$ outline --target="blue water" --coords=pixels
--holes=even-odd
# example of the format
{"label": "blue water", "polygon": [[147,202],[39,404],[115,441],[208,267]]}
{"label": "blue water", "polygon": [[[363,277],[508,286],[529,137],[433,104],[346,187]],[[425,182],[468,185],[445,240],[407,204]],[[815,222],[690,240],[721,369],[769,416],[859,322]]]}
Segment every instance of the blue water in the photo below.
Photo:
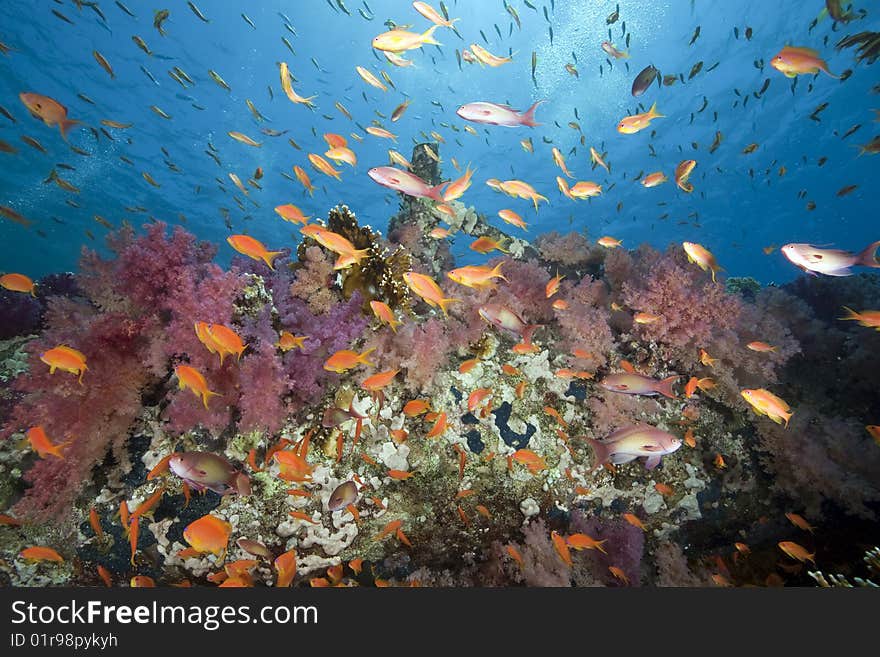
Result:
{"label": "blue water", "polygon": [[[0,219],[1,269],[36,276],[75,268],[82,245],[101,249],[106,229],[94,220],[96,213],[118,226],[124,219],[138,226],[151,216],[186,228],[220,245],[218,260],[226,264],[233,253],[224,240],[231,233],[247,232],[274,248],[296,245],[299,231],[272,212],[276,204],[293,203],[321,218],[334,203],[347,202],[362,221],[383,230],[398,207],[398,196],[367,178],[367,169],[388,163],[387,148],[394,147],[407,156],[431,129],[442,134],[443,177],[457,178],[449,158],[477,167],[473,185],[462,200],[514,235],[525,235],[496,217],[498,209],[513,208],[529,223],[528,239],[547,231],[586,231],[591,239],[610,234],[632,248],[645,241],[659,247],[684,240],[701,242],[714,253],[728,274],[781,282],[800,275],[777,251],[768,256],[761,249],[790,242],[813,242],[857,251],[878,238],[876,206],[869,185],[877,180],[878,156],[858,156],[857,148],[878,134],[872,108],[880,106],[880,97],[870,94],[880,68],[855,63],[853,50],[836,51],[833,46],[844,35],[880,28],[878,3],[858,1],[854,7],[868,9],[868,18],[835,28],[828,17],[807,31],[825,4],[817,0],[620,2],[620,20],[607,27],[605,19],[617,3],[586,0],[535,3],[537,11],[511,0],[523,23],[520,31],[500,1],[446,2],[464,41],[444,27],[435,32],[441,44],[405,54],[416,66],[394,68],[369,44],[388,18],[422,31],[431,25],[402,0],[359,2],[347,0],[348,16],[322,0],[196,3],[211,23],[202,23],[182,0],[125,3],[137,17],[129,17],[111,0],[99,2],[106,22],[87,6],[51,0],[4,0],[0,5],[0,41],[16,49],[0,58],[0,102],[19,122],[0,117],[0,138],[18,148],[17,155],[0,153],[0,205],[8,205],[35,222],[30,229]],[[91,153],[90,158],[73,153],[57,131],[30,116],[17,97],[24,90],[50,96],[68,107],[70,117],[99,128],[103,118],[135,125],[96,140],[88,129],[71,130],[70,143]],[[538,128],[477,126],[480,138],[466,133],[454,110],[463,103],[484,100],[526,108],[538,99],[548,99],[537,111]],[[667,116],[636,136],[617,133],[616,122],[638,107],[629,90],[636,74],[651,62],[664,74],[683,74],[686,83],[652,88],[638,100]],[[854,71],[844,83],[826,76],[800,76],[792,94],[791,82],[768,63],[785,44],[817,48],[833,72]],[[349,141],[359,160],[355,171],[344,165],[341,183],[313,170],[306,154],[325,152],[324,132],[363,134],[363,142]],[[591,201],[571,202],[558,193],[550,148],[558,145],[577,179],[602,183],[605,194]],[[339,100],[363,127],[407,98],[413,102],[400,122],[379,121],[398,136],[398,145],[365,134],[333,106]],[[497,194],[484,184],[487,178],[524,179],[551,200],[536,213],[530,202]],[[496,68],[456,63],[455,50],[477,42],[498,56],[513,51],[513,63]],[[277,61],[288,62],[299,95],[318,95],[316,111],[289,102],[280,87]],[[686,158],[697,159],[693,194],[683,194],[672,182],[673,167]],[[631,34],[630,59],[615,61],[611,71],[599,43],[609,38],[624,50],[623,23]],[[384,93],[365,84],[354,71],[357,65],[388,73],[396,86]],[[227,177],[231,171],[244,180],[263,167],[262,189],[244,198]],[[59,161],[77,168],[57,172],[82,190],[76,195],[42,182]],[[285,177],[298,163],[318,188],[313,198]],[[656,170],[665,170],[670,182],[647,190],[632,178]],[[590,170],[589,145],[606,152],[612,173]],[[197,82],[185,90],[167,74],[178,65]],[[152,25],[156,8],[170,9],[164,38]],[[227,131],[241,131],[264,144],[256,149],[230,139]],[[452,252],[473,261],[469,236],[459,237]],[[92,57],[93,49],[105,56],[116,72],[113,81]],[[49,152],[45,155],[20,141],[21,134],[37,138]],[[743,107],[741,97],[758,90],[769,77],[769,90]],[[271,121],[259,124],[247,109],[247,98]],[[148,57],[131,39],[140,35],[156,55]],[[229,93],[209,78],[212,68],[232,87]],[[204,153],[210,141],[217,147],[222,167]],[[568,121],[578,121],[587,139],[583,147]],[[724,141],[713,155],[707,151],[717,129]],[[260,134],[261,127],[290,131],[279,138]],[[518,142],[531,136],[535,154],[526,153]],[[536,85],[531,80],[531,52],[537,52]],[[808,117],[823,102],[829,103],[817,122]],[[841,199],[835,193],[847,184],[859,187]],[[173,117],[166,121],[149,109],[153,104]],[[704,67],[692,80],[686,78],[698,60]],[[287,31],[279,11],[288,17],[298,36]],[[181,172],[167,168],[161,146]],[[141,172],[148,172],[162,187],[149,186]],[[863,127],[845,140],[841,135],[857,123]],[[125,206],[144,206],[147,214],[126,212]],[[221,209],[227,207],[233,230],[226,228]],[[760,147],[746,156],[741,150],[754,141]],[[72,26],[53,15],[52,8],[74,21]],[[578,79],[564,69],[566,62],[577,66]],[[693,45],[687,45],[698,25],[702,31]],[[140,68],[144,65],[159,82],[155,85]],[[255,30],[242,19],[242,10],[255,22]],[[376,17],[366,21],[356,9]]]}

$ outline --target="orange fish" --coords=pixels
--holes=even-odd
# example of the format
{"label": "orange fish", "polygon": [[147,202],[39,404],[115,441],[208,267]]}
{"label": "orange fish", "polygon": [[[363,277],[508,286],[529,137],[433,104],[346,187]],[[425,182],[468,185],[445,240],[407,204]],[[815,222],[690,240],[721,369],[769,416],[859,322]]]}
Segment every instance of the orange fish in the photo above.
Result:
{"label": "orange fish", "polygon": [[402,526],[402,520],[397,519],[390,522],[384,527],[382,531],[373,538],[373,541],[381,540],[394,533]]}
{"label": "orange fish", "polygon": [[360,574],[362,570],[363,564],[363,558],[357,558],[349,561],[348,565],[356,574]]}
{"label": "orange fish", "polygon": [[558,292],[560,283],[565,277],[564,275],[560,276],[558,273],[545,285],[545,297],[550,298]]}
{"label": "orange fish", "polygon": [[626,513],[622,516],[628,523],[644,531],[647,531],[647,529],[640,519],[632,513]]}
{"label": "orange fish", "polygon": [[727,467],[726,463],[723,457],[720,453],[716,453],[713,463],[718,469],[723,469]]}
{"label": "orange fish", "polygon": [[36,451],[40,458],[46,458],[47,455],[51,455],[64,460],[64,456],[61,453],[61,449],[72,443],[72,440],[57,444],[52,443],[46,434],[42,426],[36,426],[27,430],[26,436],[33,450]]}
{"label": "orange fish", "polygon": [[96,569],[99,576],[107,587],[113,587],[113,582],[111,574],[103,565],[98,565]]}
{"label": "orange fish", "polygon": [[547,465],[543,458],[541,457],[533,451],[528,449],[519,449],[513,454],[512,458],[518,462],[524,464],[532,474],[536,474],[541,471],[547,468]]}
{"label": "orange fish", "polygon": [[301,209],[294,205],[290,204],[285,204],[274,207],[274,211],[283,219],[288,222],[306,224],[311,217],[309,216],[305,216]]}
{"label": "orange fish", "polygon": [[625,134],[634,134],[650,126],[651,121],[655,118],[662,118],[665,116],[658,113],[656,109],[656,101],[651,107],[648,112],[625,117],[618,123],[617,128],[618,132]]}
{"label": "orange fish", "polygon": [[767,352],[776,352],[778,347],[767,344],[769,343],[758,341],[754,341],[747,344],[747,348],[753,351],[764,353]]}
{"label": "orange fish", "polygon": [[131,578],[130,583],[130,587],[135,588],[153,588],[156,586],[155,582],[151,577],[144,575],[138,575]]}
{"label": "orange fish", "polygon": [[674,490],[668,485],[663,483],[655,483],[654,487],[661,495],[666,496],[670,496],[674,494]]}
{"label": "orange fish", "polygon": [[648,324],[653,323],[661,319],[660,315],[651,314],[646,312],[636,312],[633,317],[635,323],[640,324]]}
{"label": "orange fish", "polygon": [[566,541],[569,547],[577,550],[590,549],[596,549],[606,554],[608,553],[602,546],[607,540],[607,539],[599,541],[583,533],[577,533],[567,537]]}
{"label": "orange fish", "polygon": [[299,482],[311,480],[311,474],[313,469],[302,456],[291,450],[282,450],[274,453],[273,458],[280,465],[279,478],[289,481]]}
{"label": "orange fish", "polygon": [[325,159],[318,155],[313,153],[309,153],[308,158],[313,167],[320,172],[326,175],[334,178],[341,181],[341,172],[333,168]]}
{"label": "orange fish", "polygon": [[696,443],[692,428],[688,428],[683,438],[683,442],[691,448],[696,448]]}
{"label": "orange fish", "polygon": [[375,366],[374,363],[367,360],[367,356],[376,349],[371,347],[360,354],[350,350],[341,350],[336,352],[327,359],[323,366],[325,370],[335,372],[341,374],[360,365]]}
{"label": "orange fish", "polygon": [[35,284],[30,278],[22,274],[14,273],[11,273],[0,276],[0,286],[8,290],[18,292],[27,293],[36,298],[35,289]]}
{"label": "orange fish", "polygon": [[470,244],[469,248],[472,250],[482,254],[487,254],[494,250],[498,250],[509,255],[509,251],[502,247],[501,242],[487,236],[481,236]]}
{"label": "orange fish", "polygon": [[300,166],[296,165],[293,168],[296,177],[309,193],[312,196],[315,189],[314,184],[312,184],[308,175]]}
{"label": "orange fish", "polygon": [[4,514],[0,514],[0,525],[11,526],[22,526],[22,521],[15,518],[11,516]]}
{"label": "orange fish", "polygon": [[765,415],[778,424],[784,423],[787,428],[790,419],[793,415],[788,404],[783,400],[766,389],[745,389],[741,391],[741,395],[752,407],[758,415]]}
{"label": "orange fish", "polygon": [[622,245],[622,241],[609,236],[605,236],[598,239],[597,242],[600,245],[606,248],[614,248],[618,247]]}
{"label": "orange fish", "polygon": [[392,331],[396,333],[396,327],[403,323],[395,317],[393,312],[388,304],[384,302],[376,300],[370,301],[370,306],[375,316],[382,322],[389,325],[391,327]]}
{"label": "orange fish", "polygon": [[460,299],[447,298],[443,296],[443,292],[437,283],[429,276],[410,271],[404,274],[403,277],[409,288],[431,306],[440,308],[444,314],[448,316],[447,305],[454,302],[460,302]]}
{"label": "orange fish", "polygon": [[716,272],[721,269],[712,253],[699,244],[687,241],[682,243],[689,262],[697,264],[703,271],[711,271],[711,276],[714,283],[716,280]]}
{"label": "orange fish", "polygon": [[220,396],[220,394],[209,390],[205,377],[196,369],[187,365],[178,365],[175,369],[175,373],[178,378],[178,385],[179,389],[183,389],[187,388],[193,391],[195,395],[201,398],[206,409],[208,408],[208,398],[215,396]]}
{"label": "orange fish", "polygon": [[649,174],[642,179],[641,183],[644,187],[648,188],[652,188],[657,186],[667,181],[668,179],[666,175],[663,172],[660,171]]}
{"label": "orange fish", "polygon": [[273,261],[284,252],[280,251],[268,251],[263,243],[247,235],[233,235],[227,238],[229,245],[238,252],[255,260],[262,260],[269,268],[274,270]]}
{"label": "orange fish", "polygon": [[422,414],[430,410],[430,403],[426,400],[417,399],[411,401],[404,405],[403,410],[404,414],[408,417],[414,417]]}
{"label": "orange fish", "polygon": [[785,46],[778,54],[771,59],[770,65],[788,77],[793,78],[800,74],[814,74],[821,70],[832,78],[839,79],[839,77],[831,73],[826,63],[819,55],[818,51],[804,47]]}
{"label": "orange fish", "polygon": [[381,372],[373,375],[364,380],[361,384],[361,388],[371,392],[378,391],[390,384],[399,372],[399,369],[398,369]]}
{"label": "orange fish", "polygon": [[135,565],[135,559],[139,536],[139,526],[140,518],[135,516],[128,525],[130,547],[131,549],[131,554],[130,561],[131,565]]}
{"label": "orange fish", "polygon": [[304,341],[310,337],[308,336],[295,336],[287,331],[281,331],[278,343],[276,344],[284,353],[292,349],[297,348],[304,351]]}
{"label": "orange fish", "polygon": [[43,120],[46,125],[51,127],[58,124],[63,139],[67,142],[67,132],[71,127],[80,123],[79,121],[66,118],[68,114],[67,108],[52,98],[34,93],[24,92],[19,94],[19,98],[31,114],[36,118]]}
{"label": "orange fish", "polygon": [[103,540],[103,531],[97,511],[94,507],[91,507],[89,515],[89,523],[96,535],[99,540]]}
{"label": "orange fish", "polygon": [[369,249],[356,249],[348,239],[337,233],[326,229],[313,223],[300,228],[303,234],[314,239],[322,246],[335,253],[339,256],[334,265],[335,270],[344,269],[354,264],[358,264],[364,258],[369,255]]}
{"label": "orange fish", "polygon": [[815,528],[806,521],[803,517],[798,514],[789,512],[785,514],[785,517],[796,526],[801,529],[805,531],[814,532]]}
{"label": "orange fish", "polygon": [[622,581],[628,586],[630,582],[623,570],[618,567],[614,566],[609,566],[608,568],[612,575],[618,579]]}
{"label": "orange fish", "polygon": [[518,227],[527,230],[527,223],[523,220],[521,216],[512,210],[508,209],[503,209],[498,212],[498,216],[507,223]]}
{"label": "orange fish", "polygon": [[880,446],[880,425],[866,425],[865,429],[874,440],[877,445]]}
{"label": "orange fish", "polygon": [[687,193],[693,192],[693,185],[687,181],[697,163],[694,159],[681,161],[677,166],[674,173],[674,178],[677,186],[683,191]]}
{"label": "orange fish", "polygon": [[480,362],[480,358],[475,358],[462,362],[458,369],[459,373],[464,374],[470,371]]}
{"label": "orange fish", "polygon": [[737,542],[733,545],[740,553],[744,554],[748,554],[751,552],[749,546],[746,544],[741,542]]}
{"label": "orange fish", "polygon": [[387,475],[391,478],[397,480],[405,480],[411,478],[416,473],[401,470],[389,469]]}
{"label": "orange fish", "polygon": [[475,171],[471,171],[469,164],[464,174],[459,178],[449,184],[443,192],[443,200],[447,203],[453,200],[459,199],[471,185],[471,177]]}
{"label": "orange fish", "polygon": [[467,406],[469,412],[472,412],[480,406],[481,402],[489,396],[493,394],[492,388],[478,388],[469,395]]}
{"label": "orange fish", "polygon": [[275,583],[275,587],[288,587],[295,577],[297,570],[296,554],[294,550],[290,550],[278,556],[274,561],[275,568],[278,574]]}
{"label": "orange fish", "polygon": [[473,265],[461,267],[448,272],[446,276],[455,282],[470,288],[479,290],[486,289],[495,289],[496,285],[493,279],[501,279],[507,281],[501,272],[501,268],[505,261],[501,261],[494,268],[487,266],[477,266]]}
{"label": "orange fish", "polygon": [[45,352],[40,355],[40,360],[50,366],[50,374],[54,374],[56,369],[79,375],[78,376],[79,383],[82,384],[82,378],[84,374],[88,369],[85,355],[77,350],[65,345],[60,345]]}
{"label": "orange fish", "polygon": [[880,311],[876,310],[866,310],[861,312],[857,312],[848,307],[844,306],[843,308],[847,313],[847,315],[838,319],[846,321],[847,320],[853,320],[858,322],[860,326],[871,328],[874,328],[880,331]]}
{"label": "orange fish", "polygon": [[23,549],[18,555],[23,558],[35,561],[46,561],[63,562],[64,560],[58,552],[51,548],[39,546],[34,546]]}
{"label": "orange fish", "polygon": [[511,558],[518,563],[521,569],[525,568],[523,557],[518,549],[511,545],[507,545],[505,548],[506,551]]}
{"label": "orange fish", "polygon": [[184,529],[183,536],[193,549],[201,553],[211,553],[221,558],[225,554],[232,529],[231,524],[212,515],[208,514],[192,522]]}
{"label": "orange fish", "polygon": [[700,362],[705,366],[713,366],[718,359],[711,357],[704,349],[700,349]]}
{"label": "orange fish", "polygon": [[204,329],[217,349],[220,355],[222,364],[225,355],[235,354],[239,360],[247,345],[242,340],[238,334],[227,326],[219,324],[210,324]]}
{"label": "orange fish", "polygon": [[443,412],[438,415],[434,425],[426,436],[428,438],[433,438],[442,435],[448,429],[447,420],[447,414]]}
{"label": "orange fish", "polygon": [[815,553],[808,553],[807,549],[797,543],[790,541],[783,541],[778,543],[778,547],[788,556],[801,562],[810,561],[815,565]]}
{"label": "orange fish", "polygon": [[569,546],[564,538],[555,531],[551,531],[551,538],[556,551],[564,563],[566,563],[570,568],[572,565],[572,561]]}

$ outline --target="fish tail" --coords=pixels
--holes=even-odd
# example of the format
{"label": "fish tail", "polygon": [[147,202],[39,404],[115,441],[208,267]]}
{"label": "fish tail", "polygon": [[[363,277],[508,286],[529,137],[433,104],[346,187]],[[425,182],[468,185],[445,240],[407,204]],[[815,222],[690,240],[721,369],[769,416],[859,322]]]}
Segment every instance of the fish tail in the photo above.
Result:
{"label": "fish tail", "polygon": [[676,398],[673,388],[673,384],[680,378],[677,374],[664,379],[657,384],[655,391],[669,398]]}
{"label": "fish tail", "polygon": [[535,122],[535,112],[538,106],[547,101],[543,99],[534,103],[526,112],[522,114],[521,119],[521,124],[526,126],[533,127],[539,126],[543,124]]}
{"label": "fish tail", "polygon": [[787,413],[783,413],[781,414],[784,421],[784,424],[786,428],[788,427],[789,423],[790,420],[793,415],[792,411]]}
{"label": "fish tail", "polygon": [[372,366],[376,365],[367,360],[367,356],[377,348],[373,347],[366,350],[357,357],[357,361],[365,365]]}
{"label": "fish tail", "polygon": [[66,119],[62,119],[59,123],[59,127],[61,134],[65,141],[68,139],[67,134],[68,130],[75,125],[82,123],[78,120]]}
{"label": "fish tail", "polygon": [[824,72],[831,77],[835,79],[841,79],[841,76],[835,75],[831,73],[824,61],[820,63],[819,68]]}
{"label": "fish tail", "polygon": [[880,261],[878,261],[876,253],[878,248],[880,248],[880,241],[876,241],[867,246],[862,252],[858,254],[857,261],[861,265],[873,268],[880,268]]}
{"label": "fish tail", "polygon": [[493,268],[492,272],[492,276],[499,278],[503,280],[508,281],[508,280],[501,272],[501,268],[505,261],[501,261]]}
{"label": "fish tail", "polygon": [[594,464],[591,471],[595,471],[596,470],[609,460],[611,449],[611,447],[597,440],[587,437],[587,439],[594,452]]}
{"label": "fish tail", "polygon": [[442,190],[445,186],[449,184],[447,181],[438,185],[429,188],[427,193],[430,198],[435,201],[439,203],[444,203],[445,201],[443,197]]}
{"label": "fish tail", "polygon": [[434,45],[441,46],[442,44],[438,42],[433,38],[433,34],[440,25],[434,25],[423,33],[422,36],[421,43],[424,45]]}
{"label": "fish tail", "polygon": [[859,314],[855,311],[847,306],[842,306],[847,313],[848,314],[844,317],[837,318],[840,320],[852,320],[859,321],[861,318]]}
{"label": "fish tail", "polygon": [[283,255],[284,251],[270,251],[266,252],[262,259],[264,260],[268,267],[274,271],[274,260],[279,256]]}
{"label": "fish tail", "polygon": [[208,401],[210,397],[215,396],[220,396],[219,393],[214,392],[207,389],[202,395],[201,394],[204,407],[208,410]]}
{"label": "fish tail", "polygon": [[528,325],[524,328],[522,336],[522,343],[526,345],[530,345],[533,343],[531,341],[534,335],[535,331],[544,325],[538,324]]}
{"label": "fish tail", "polygon": [[461,299],[451,298],[441,298],[437,303],[443,312],[445,316],[448,316],[447,305],[451,303],[457,302],[461,302]]}

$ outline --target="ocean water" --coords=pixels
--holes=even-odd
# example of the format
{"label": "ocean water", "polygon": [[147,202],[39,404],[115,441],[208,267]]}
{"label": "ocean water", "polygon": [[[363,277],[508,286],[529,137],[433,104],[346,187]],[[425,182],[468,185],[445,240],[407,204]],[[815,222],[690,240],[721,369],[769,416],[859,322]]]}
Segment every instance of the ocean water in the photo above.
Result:
{"label": "ocean water", "polygon": [[[876,163],[855,148],[873,138],[876,75],[850,51],[833,49],[843,35],[877,28],[875,12],[846,28],[824,17],[810,30],[823,2],[780,2],[770,12],[762,2],[621,2],[618,21],[605,24],[616,3],[594,2],[513,3],[522,23],[519,28],[501,2],[449,2],[461,37],[443,27],[435,33],[442,45],[409,52],[412,67],[392,67],[370,44],[387,19],[424,31],[430,24],[403,1],[352,3],[347,16],[332,1],[217,3],[200,8],[211,23],[204,23],[182,2],[169,2],[164,37],[153,26],[153,4],[131,1],[132,18],[111,1],[99,4],[102,15],[72,2],[9,0],[1,5],[2,41],[16,49],[0,59],[0,99],[19,122],[0,121],[0,138],[19,148],[16,155],[4,154],[0,201],[34,221],[31,231],[6,221],[0,223],[6,270],[39,275],[75,268],[81,245],[101,249],[104,228],[93,220],[96,214],[118,226],[124,219],[138,226],[149,216],[186,227],[203,238],[222,244],[228,234],[221,208],[226,208],[235,232],[247,232],[273,247],[294,246],[300,237],[272,213],[273,206],[290,202],[317,216],[341,201],[382,231],[397,207],[397,196],[366,177],[369,167],[387,164],[391,145],[407,156],[429,130],[440,132],[443,179],[458,178],[450,158],[477,169],[465,201],[503,227],[495,212],[510,206],[529,223],[527,238],[551,230],[585,231],[592,239],[611,234],[632,249],[643,241],[659,247],[686,239],[706,245],[730,275],[784,283],[799,274],[777,251],[765,256],[763,247],[803,241],[858,251],[875,238],[876,214],[869,191]],[[79,129],[71,130],[70,143],[90,153],[87,158],[72,152],[54,129],[30,117],[17,96],[28,90],[55,98],[83,125],[99,127],[102,119],[134,124],[129,130],[108,129],[114,140]],[[538,128],[477,126],[478,137],[465,132],[455,108],[467,102],[490,101],[524,109],[539,99]],[[824,75],[799,77],[796,86],[768,63],[786,43],[817,48],[833,72],[854,71],[844,83]],[[337,181],[313,170],[306,154],[325,152],[324,132],[363,134],[363,142],[352,142],[359,162]],[[604,193],[591,201],[570,202],[557,190],[551,147],[560,148],[575,179],[601,183]],[[483,184],[487,178],[523,178],[551,200],[536,213],[527,200],[509,200]],[[654,102],[665,117],[640,134],[624,135],[614,129],[620,118]],[[664,75],[684,75],[673,86],[653,86],[636,101],[629,92],[634,76],[651,63]],[[496,68],[456,62],[456,54],[473,42],[514,61]],[[287,101],[280,87],[278,61],[288,62],[299,95],[317,95],[314,111]],[[695,158],[694,193],[684,194],[672,183],[672,171],[679,160]],[[244,198],[226,176],[234,172],[245,182],[257,167],[263,167],[262,189]],[[364,83],[354,67],[387,72],[396,86],[385,93]],[[76,195],[42,182],[58,162],[76,167],[59,173],[82,191]],[[313,197],[281,174],[300,164],[319,188]],[[670,176],[668,184],[648,190],[633,181],[638,174],[660,170]],[[396,144],[362,133],[375,118],[398,136]],[[612,173],[590,169],[589,145],[606,154]],[[599,46],[608,35],[630,58],[612,61]],[[256,149],[230,139],[228,131],[240,131],[263,143]],[[184,88],[167,74],[176,65],[196,82]],[[382,119],[407,98],[412,104],[399,122]],[[112,80],[91,55],[97,49],[110,63],[117,77]],[[453,253],[468,260],[472,255],[463,238],[454,241]],[[24,134],[38,139],[48,152],[43,154],[18,140]],[[208,70],[214,70],[232,87],[229,92],[211,80]],[[268,120],[258,122],[245,105],[248,98]],[[131,39],[137,34],[155,54],[148,57]],[[714,154],[707,152],[718,130],[724,137]],[[352,113],[352,122],[333,106],[338,100]],[[277,138],[260,134],[262,127],[286,132]],[[835,194],[848,184],[859,187],[841,199]],[[204,152],[214,144],[222,167]],[[142,178],[146,171],[162,186],[155,189]],[[218,257],[224,263],[233,252],[224,244]],[[169,121],[150,111],[154,104],[172,117]],[[526,137],[534,143],[533,155],[519,145]],[[759,99],[753,96],[767,79],[771,83]],[[52,14],[52,8],[74,21],[70,25]],[[126,207],[143,206],[145,214],[126,212]],[[741,151],[752,142],[759,146],[751,155]],[[578,78],[565,71],[567,62],[575,66]],[[857,124],[862,128],[844,139],[843,134]],[[827,102],[817,121],[809,116]],[[688,79],[698,61],[703,70]],[[538,61],[532,80],[532,52]],[[243,212],[231,196],[242,198]]]}
{"label": "ocean water", "polygon": [[[880,238],[876,198],[880,67],[839,42],[862,32],[868,56],[880,50],[880,6],[877,2],[755,1],[451,0],[433,6],[456,21],[433,32],[438,43],[400,53],[411,65],[395,66],[371,43],[391,26],[424,33],[432,24],[407,0],[307,0],[280,2],[2,0],[0,18],[0,274],[19,273],[38,281],[36,293],[0,289],[0,583],[8,585],[193,584],[424,584],[440,586],[806,586],[836,584],[821,573],[880,581],[880,396],[880,262],[864,256],[849,276],[808,276],[783,255],[781,246],[798,242],[859,253]],[[483,229],[458,230],[444,239],[452,259],[425,234],[437,224],[439,199],[415,201],[373,180],[367,171],[389,164],[389,149],[424,161],[424,143],[438,149],[440,182],[457,180],[469,166],[474,179],[458,201],[506,235],[539,246],[501,259],[507,279],[465,287],[446,276],[453,266],[484,265],[494,257],[470,248]],[[385,259],[388,243],[337,221],[335,230],[359,244],[365,263],[331,264],[350,247],[331,236],[304,243],[300,226],[282,220],[275,207],[294,203],[316,223],[341,204],[386,238],[401,214],[395,265]],[[535,110],[536,125],[500,126],[461,118],[459,108],[477,101]],[[769,62],[787,46],[815,49],[830,71],[787,77]],[[216,268],[149,229],[153,221],[180,227],[217,246]],[[319,172],[307,156],[328,151],[327,133],[344,136],[358,163],[336,165],[340,179]],[[237,254],[226,240],[247,234],[274,250],[291,250],[274,270]],[[25,92],[59,103],[74,124],[66,135],[24,107]],[[539,205],[495,191],[493,180],[524,180],[545,198]],[[661,116],[635,135],[619,132],[618,123],[655,105]],[[117,256],[104,239],[126,224],[136,229],[136,247]],[[579,202],[563,195],[558,181],[596,183],[602,194]],[[574,233],[575,255],[540,249],[542,235]],[[700,266],[684,258],[682,242],[698,243],[712,254]],[[294,91],[315,105],[291,102],[282,88],[280,63],[288,65]],[[467,61],[480,48],[510,60],[495,67]],[[673,180],[677,165],[694,159],[690,191]],[[658,78],[636,98],[632,81],[651,65]],[[400,270],[403,263],[441,282],[439,291]],[[256,556],[266,561],[238,573],[227,562]],[[138,528],[121,515],[154,504]],[[527,230],[501,221],[503,208],[521,214]],[[362,79],[359,66],[385,81],[384,92]],[[293,173],[302,166],[316,188],[310,195]],[[85,260],[87,276],[77,277],[84,247],[105,258]],[[640,180],[657,171],[669,180],[649,189]],[[610,170],[591,164],[590,147],[601,153]],[[622,241],[621,249],[598,247],[602,236]],[[394,140],[370,134],[372,126],[392,131]],[[610,58],[602,42],[627,54]],[[386,318],[370,300],[388,302]]]}

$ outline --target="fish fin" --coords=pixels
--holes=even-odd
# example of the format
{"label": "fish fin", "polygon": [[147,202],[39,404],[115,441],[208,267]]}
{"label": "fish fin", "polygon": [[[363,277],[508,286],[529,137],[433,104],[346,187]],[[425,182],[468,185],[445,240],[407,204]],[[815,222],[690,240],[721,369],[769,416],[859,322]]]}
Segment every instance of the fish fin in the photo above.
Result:
{"label": "fish fin", "polygon": [[594,452],[594,463],[592,469],[594,471],[600,468],[604,463],[608,462],[611,451],[611,447],[608,445],[599,441],[588,437],[587,439]]}
{"label": "fish fin", "polygon": [[59,127],[61,134],[65,141],[67,141],[67,133],[69,129],[75,125],[82,123],[76,120],[70,119],[62,119],[59,123]]}
{"label": "fish fin", "polygon": [[847,316],[837,318],[840,320],[855,320],[857,321],[861,319],[858,313],[852,309],[846,306],[843,306],[843,309],[847,312]]}
{"label": "fish fin", "polygon": [[538,324],[533,325],[528,325],[524,328],[522,336],[522,340],[523,344],[530,345],[532,338],[534,334],[537,329],[542,327],[544,325]]}
{"label": "fish fin", "polygon": [[369,362],[366,358],[371,353],[377,348],[373,347],[366,350],[357,357],[357,361],[362,364],[370,366],[375,366],[374,363]]}
{"label": "fish fin", "polygon": [[645,462],[645,467],[649,470],[653,470],[661,462],[662,456],[658,455],[654,455],[656,456],[651,456],[647,458]]}
{"label": "fish fin", "polygon": [[664,379],[657,384],[655,391],[669,398],[676,398],[673,388],[673,384],[680,378],[678,374]]}
{"label": "fish fin", "polygon": [[650,118],[665,118],[665,116],[657,112],[656,105],[656,100],[649,110],[648,114]]}
{"label": "fish fin", "polygon": [[429,198],[439,203],[445,203],[443,196],[442,189],[450,183],[448,181],[429,188],[428,193]]}
{"label": "fish fin", "polygon": [[878,261],[876,253],[880,245],[880,241],[875,241],[858,254],[858,264],[873,268],[880,268],[880,261]]}
{"label": "fish fin", "polygon": [[284,251],[270,251],[266,253],[263,259],[267,266],[274,271],[274,259],[284,254]]}
{"label": "fish fin", "polygon": [[434,25],[422,34],[422,39],[421,43],[424,45],[431,45],[442,46],[442,44],[438,42],[433,38],[433,34],[440,25]]}
{"label": "fish fin", "polygon": [[502,279],[509,282],[507,278],[503,276],[501,272],[501,268],[505,261],[501,261],[494,267],[492,271],[492,275]]}
{"label": "fish fin", "polygon": [[445,316],[448,316],[447,305],[454,302],[461,302],[461,300],[453,298],[441,298],[437,303],[443,312]]}
{"label": "fish fin", "polygon": [[539,126],[544,124],[535,123],[535,112],[538,106],[547,101],[542,99],[534,103],[526,112],[521,115],[521,124],[530,127],[534,127]]}

